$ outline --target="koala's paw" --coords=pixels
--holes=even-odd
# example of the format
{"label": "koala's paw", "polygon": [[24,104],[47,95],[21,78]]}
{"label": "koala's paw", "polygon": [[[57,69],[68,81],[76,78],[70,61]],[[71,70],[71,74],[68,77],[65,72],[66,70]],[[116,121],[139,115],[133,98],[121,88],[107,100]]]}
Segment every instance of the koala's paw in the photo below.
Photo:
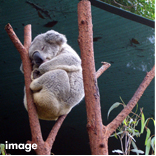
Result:
{"label": "koala's paw", "polygon": [[31,79],[33,80],[41,76],[42,75],[38,69],[34,69],[31,74]]}

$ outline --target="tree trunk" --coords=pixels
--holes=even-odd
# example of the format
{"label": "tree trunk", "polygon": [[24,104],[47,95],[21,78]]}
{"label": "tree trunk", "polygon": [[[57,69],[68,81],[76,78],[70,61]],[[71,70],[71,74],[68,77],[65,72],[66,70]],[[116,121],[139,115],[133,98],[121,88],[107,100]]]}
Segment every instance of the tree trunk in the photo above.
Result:
{"label": "tree trunk", "polygon": [[93,37],[92,24],[91,9],[91,5],[89,1],[87,0],[83,0],[78,3],[78,18],[79,34],[78,41],[81,53],[82,64],[83,72],[83,79],[84,83],[85,97],[87,116],[87,129],[89,137],[91,152],[94,155],[108,155],[108,139],[110,136],[118,127],[122,122],[125,119],[135,106],[152,80],[154,78],[155,74],[155,65],[150,72],[148,72],[142,83],[141,83],[139,87],[132,98],[127,105],[111,123],[106,126],[103,125],[101,116],[100,99],[99,90],[98,88],[96,76],[100,73],[100,69],[95,75],[94,51],[93,50]]}
{"label": "tree trunk", "polygon": [[103,127],[101,115],[100,96],[98,87],[97,82],[95,67],[94,59],[93,44],[93,39],[91,11],[91,6],[89,1],[80,1],[78,5],[78,15],[79,35],[78,40],[81,52],[82,65],[83,71],[83,78],[84,84],[85,96],[87,116],[87,128],[89,136],[91,151],[93,155],[99,155],[108,154],[108,148],[107,146],[108,138],[106,138],[104,134],[105,132],[105,128]]}

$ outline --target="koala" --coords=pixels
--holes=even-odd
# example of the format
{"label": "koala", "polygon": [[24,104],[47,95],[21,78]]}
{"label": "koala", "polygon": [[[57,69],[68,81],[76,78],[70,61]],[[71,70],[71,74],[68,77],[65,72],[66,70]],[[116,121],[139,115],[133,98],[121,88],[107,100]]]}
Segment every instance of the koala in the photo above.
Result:
{"label": "koala", "polygon": [[[82,73],[81,60],[77,53],[67,44],[67,40],[65,36],[53,30],[51,30],[39,35],[34,38],[29,49],[29,56],[31,60],[33,69],[31,76],[32,81],[30,85],[30,89],[31,89],[33,93],[34,103],[36,107],[39,118],[45,120],[57,120],[59,116],[64,115],[69,113],[73,107],[77,105],[83,99],[84,95],[84,90]],[[26,93],[24,96],[24,105],[27,110]]]}

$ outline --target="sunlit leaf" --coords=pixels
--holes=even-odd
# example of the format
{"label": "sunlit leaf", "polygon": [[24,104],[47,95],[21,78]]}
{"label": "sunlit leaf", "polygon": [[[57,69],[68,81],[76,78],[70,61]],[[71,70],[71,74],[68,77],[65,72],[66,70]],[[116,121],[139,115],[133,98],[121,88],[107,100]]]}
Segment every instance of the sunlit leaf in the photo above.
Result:
{"label": "sunlit leaf", "polygon": [[108,118],[111,111],[116,108],[120,105],[122,104],[118,102],[117,102],[113,104],[108,111],[107,118]]}
{"label": "sunlit leaf", "polygon": [[6,155],[5,152],[5,145],[4,144],[0,144],[0,147],[2,155]]}
{"label": "sunlit leaf", "polygon": [[109,137],[114,137],[116,135],[123,134],[125,132],[121,131],[119,132],[114,134]]}
{"label": "sunlit leaf", "polygon": [[155,121],[152,117],[151,119],[153,120],[154,125],[155,127]]}
{"label": "sunlit leaf", "polygon": [[155,126],[155,120],[152,118],[147,118],[146,121],[145,120],[143,127],[141,122],[141,132],[139,133],[143,133],[144,131],[145,126],[147,126],[150,119],[152,119]]}
{"label": "sunlit leaf", "polygon": [[[133,140],[132,139],[132,144],[133,148],[138,150],[138,148]],[[137,153],[136,151],[137,155],[139,155],[138,151]]]}
{"label": "sunlit leaf", "polygon": [[126,0],[127,1],[123,0],[117,1],[114,0],[110,1],[106,0],[101,0],[107,3],[115,6],[121,8],[119,9],[123,9],[131,12],[142,16],[146,18],[148,18],[152,20],[155,20],[155,0],[132,0],[134,1]]}
{"label": "sunlit leaf", "polygon": [[126,106],[126,105],[120,96],[120,99],[123,105]]}
{"label": "sunlit leaf", "polygon": [[138,130],[132,129],[132,132],[133,136],[138,136],[136,137],[140,136],[140,134]]}
{"label": "sunlit leaf", "polygon": [[144,131],[144,126],[145,128],[144,122],[145,124],[145,118],[143,113],[142,111],[141,118],[141,133],[145,132]]}
{"label": "sunlit leaf", "polygon": [[151,140],[151,146],[153,149],[154,152],[155,150],[155,138],[154,136]]}
{"label": "sunlit leaf", "polygon": [[135,143],[136,141],[133,137],[133,136],[128,133],[128,135]]}
{"label": "sunlit leaf", "polygon": [[116,132],[114,135],[117,140],[118,138]]}
{"label": "sunlit leaf", "polygon": [[146,145],[151,133],[150,129],[148,128],[147,127],[147,132],[145,141],[145,145]]}
{"label": "sunlit leaf", "polygon": [[127,124],[126,117],[123,121],[123,124],[127,126]]}
{"label": "sunlit leaf", "polygon": [[149,155],[150,149],[150,145],[151,139],[150,137],[147,141],[145,151],[145,155]]}
{"label": "sunlit leaf", "polygon": [[132,117],[129,122],[131,124],[133,121]]}
{"label": "sunlit leaf", "polygon": [[140,120],[138,120],[135,124],[135,126],[137,126]]}
{"label": "sunlit leaf", "polygon": [[123,154],[123,152],[121,150],[117,149],[118,150],[113,150],[112,153],[116,153]]}
{"label": "sunlit leaf", "polygon": [[144,154],[144,151],[136,149],[132,149],[131,151],[137,153],[137,155],[140,154]]}

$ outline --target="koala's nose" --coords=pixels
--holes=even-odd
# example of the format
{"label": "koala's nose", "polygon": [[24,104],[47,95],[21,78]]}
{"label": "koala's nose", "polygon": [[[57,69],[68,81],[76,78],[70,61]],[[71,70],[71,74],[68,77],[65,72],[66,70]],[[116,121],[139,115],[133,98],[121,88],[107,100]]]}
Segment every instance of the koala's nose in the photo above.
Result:
{"label": "koala's nose", "polygon": [[33,53],[32,60],[33,58],[33,63],[38,66],[40,66],[44,61],[44,59],[38,51],[36,51]]}

